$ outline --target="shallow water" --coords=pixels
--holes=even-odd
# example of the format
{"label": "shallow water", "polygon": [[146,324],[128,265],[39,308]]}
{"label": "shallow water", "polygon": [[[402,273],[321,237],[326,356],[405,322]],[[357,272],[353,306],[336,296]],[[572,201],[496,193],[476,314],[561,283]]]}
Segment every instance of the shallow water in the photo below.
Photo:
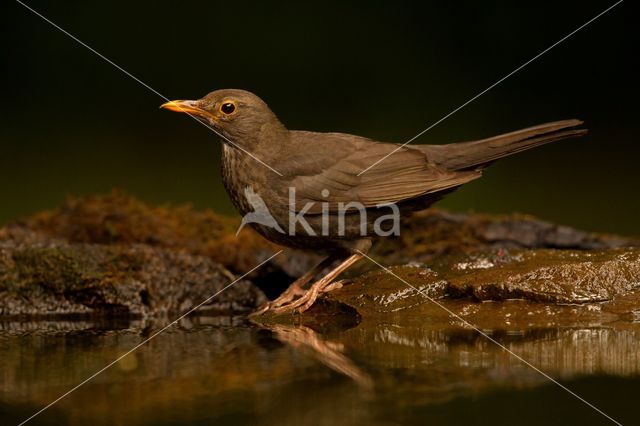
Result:
{"label": "shallow water", "polygon": [[[384,321],[367,321],[338,329],[295,325],[257,325],[239,317],[194,317],[167,330],[32,420],[30,424],[150,425],[191,424],[391,424],[613,424],[607,418],[479,334],[454,324],[439,328],[395,324],[392,317]],[[0,414],[3,424],[17,424],[162,328],[163,322],[115,321],[0,322]],[[621,423],[638,425],[637,397],[640,386],[640,324],[631,321],[608,326],[554,327],[519,330],[484,330],[495,339]]]}

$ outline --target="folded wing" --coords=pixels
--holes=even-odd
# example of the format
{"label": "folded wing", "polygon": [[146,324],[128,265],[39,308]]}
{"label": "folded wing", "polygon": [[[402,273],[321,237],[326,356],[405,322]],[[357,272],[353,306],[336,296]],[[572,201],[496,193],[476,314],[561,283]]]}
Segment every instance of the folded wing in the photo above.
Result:
{"label": "folded wing", "polygon": [[[313,203],[308,214],[321,213],[321,203],[328,203],[328,211],[335,211],[350,202],[359,202],[366,208],[374,207],[382,204],[395,203],[453,188],[475,179],[482,174],[478,171],[449,171],[429,162],[426,155],[418,150],[410,147],[403,147],[359,176],[359,173],[396,149],[398,145],[380,143],[361,137],[336,133],[322,134],[321,141],[313,132],[295,132],[297,137],[308,149],[304,154],[294,158],[289,158],[290,169],[285,171],[291,178],[291,186],[296,187],[296,209],[298,210],[308,203]],[[322,154],[331,151],[332,155]]]}

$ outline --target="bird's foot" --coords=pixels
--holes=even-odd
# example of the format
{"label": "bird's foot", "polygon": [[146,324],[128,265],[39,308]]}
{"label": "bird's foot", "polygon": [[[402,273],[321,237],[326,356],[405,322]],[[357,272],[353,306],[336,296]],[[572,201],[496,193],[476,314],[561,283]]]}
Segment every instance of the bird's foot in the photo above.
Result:
{"label": "bird's foot", "polygon": [[279,314],[287,312],[302,313],[309,309],[315,302],[320,294],[329,292],[340,288],[348,282],[348,280],[340,280],[332,282],[327,280],[325,281],[321,279],[312,285],[306,292],[296,299],[271,309],[275,314]]}
{"label": "bird's foot", "polygon": [[302,313],[311,307],[321,293],[327,293],[342,287],[351,281],[345,279],[332,282],[328,284],[322,283],[321,280],[314,284],[309,290],[305,290],[298,286],[291,286],[276,299],[263,305],[249,316],[254,317],[262,315],[268,312],[272,312],[275,314],[279,314],[287,312],[293,312]]}
{"label": "bird's foot", "polygon": [[250,317],[253,317],[261,315],[269,311],[272,311],[277,308],[287,304],[294,300],[297,297],[303,296],[306,292],[297,282],[295,282],[287,288],[279,297],[262,305],[254,312],[250,314]]}
{"label": "bird's foot", "polygon": [[354,263],[361,259],[363,255],[359,253],[351,255],[321,279],[317,281],[305,292],[297,298],[294,297],[302,291],[302,285],[306,284],[321,269],[332,261],[332,257],[327,258],[323,262],[299,279],[282,295],[277,299],[263,306],[250,316],[256,316],[261,315],[269,311],[278,314],[291,311],[299,313],[303,313],[311,307],[316,300],[319,294],[331,291],[341,287],[345,284],[346,280],[336,281],[337,277]]}

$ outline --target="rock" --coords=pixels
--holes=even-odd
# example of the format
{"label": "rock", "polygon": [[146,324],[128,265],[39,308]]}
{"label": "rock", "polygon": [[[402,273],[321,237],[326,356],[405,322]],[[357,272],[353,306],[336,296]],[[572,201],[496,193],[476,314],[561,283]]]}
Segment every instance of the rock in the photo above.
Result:
{"label": "rock", "polygon": [[[18,229],[28,229],[42,235],[73,243],[119,244],[124,245],[139,243],[155,247],[184,250],[189,253],[209,257],[235,273],[245,273],[280,248],[256,234],[251,228],[246,227],[236,236],[239,219],[222,216],[210,211],[198,211],[189,206],[150,206],[115,189],[110,195],[70,198],[58,209],[41,213],[11,224],[0,232],[0,240],[3,234]],[[412,261],[426,262],[449,255],[457,256],[462,253],[485,252],[495,248],[536,248],[599,249],[640,245],[640,239],[591,233],[541,221],[533,217],[519,214],[500,216],[452,213],[435,208],[417,213],[403,221],[401,237],[381,239],[375,243],[373,253],[387,264],[400,264]],[[320,260],[321,255],[297,250],[288,250],[268,265],[249,276],[255,282],[282,287],[305,272]]]}
{"label": "rock", "polygon": [[495,249],[538,249],[542,248],[588,250],[597,250],[622,247],[640,246],[640,239],[636,238],[587,232],[539,220],[531,216],[519,214],[503,215],[471,214],[450,213],[442,210],[432,209],[418,212],[404,222],[400,237],[382,239],[375,245],[373,253],[380,257],[388,264],[401,264],[413,261],[428,262],[448,256],[458,257],[462,254],[485,253]]}
{"label": "rock", "polygon": [[[150,206],[117,190],[107,196],[69,198],[62,207],[12,223],[0,230],[0,243],[4,246],[0,274],[0,296],[3,312],[61,312],[75,313],[103,311],[141,315],[182,309],[222,283],[229,272],[243,274],[280,249],[247,228],[235,236],[239,221],[207,211],[197,211],[188,206]],[[375,244],[372,255],[385,265],[401,264],[428,265],[428,269],[417,267],[401,267],[395,271],[435,298],[455,298],[470,297],[476,300],[503,300],[514,298],[551,303],[577,303],[610,301],[635,289],[639,277],[636,250],[607,251],[612,248],[640,246],[639,239],[591,233],[549,223],[524,215],[493,216],[480,214],[453,214],[438,209],[416,213],[405,221],[400,237],[382,239]],[[365,312],[387,313],[404,312],[425,304],[425,297],[407,286],[396,288],[398,280],[384,273],[358,277],[357,272],[372,266],[364,261],[350,272],[357,284],[341,290],[341,301]],[[272,298],[319,260],[321,254],[288,250],[247,277]],[[219,299],[220,307],[247,310],[262,300],[262,295],[244,284]],[[310,312],[320,315],[321,308]]]}
{"label": "rock", "polygon": [[[200,303],[221,290],[234,279],[233,275],[221,265],[206,257],[137,244],[126,246],[114,246],[82,243],[74,244],[44,239],[40,240],[33,233],[25,233],[26,241],[6,240],[0,242],[0,315],[59,315],[98,314],[144,316],[183,312]],[[245,279],[228,288],[198,310],[200,314],[207,311],[226,312],[246,312],[254,309],[266,300],[263,293]]]}
{"label": "rock", "polygon": [[[523,299],[543,302],[566,303],[602,302],[612,300],[615,296],[625,294],[640,287],[640,250],[631,248],[599,251],[543,250],[533,250],[520,253],[514,261],[489,267],[483,266],[474,270],[470,270],[449,280],[449,293],[454,297],[471,296],[479,300],[492,300]],[[454,269],[461,264],[453,264]]]}
{"label": "rock", "polygon": [[248,230],[235,237],[239,221],[216,214],[211,211],[197,211],[187,205],[179,206],[150,206],[115,189],[110,195],[68,198],[61,207],[52,211],[41,212],[23,220],[8,225],[5,232],[10,232],[15,229],[28,229],[38,234],[72,243],[87,243],[107,245],[120,245],[143,244],[149,246],[183,251],[196,255],[206,256],[224,265],[230,270],[243,273],[256,265],[256,260],[262,257],[264,253],[273,253],[275,246]]}
{"label": "rock", "polygon": [[490,328],[512,325],[517,328],[594,322],[602,323],[620,319],[633,320],[640,316],[640,248],[595,251],[545,250],[530,250],[496,256],[469,256],[444,268],[442,264],[432,269],[426,265],[407,265],[388,268],[392,273],[377,269],[355,279],[353,284],[329,293],[328,299],[354,308],[363,319],[378,318],[382,314],[395,314],[394,319],[401,322],[419,321],[424,324],[457,322],[465,325],[461,318],[479,326]]}
{"label": "rock", "polygon": [[364,315],[381,314],[386,314],[409,311],[429,302],[427,297],[439,299],[445,296],[448,289],[448,282],[429,268],[410,266],[401,266],[399,267],[391,267],[390,271],[411,284],[411,286],[405,284],[398,278],[384,271],[379,270],[356,278],[354,282],[340,289],[330,293],[330,300],[336,300],[354,308],[359,313]]}
{"label": "rock", "polygon": [[[235,236],[241,220],[219,215],[209,210],[197,211],[188,205],[176,206],[151,206],[115,189],[106,196],[69,197],[59,209],[42,212],[10,224],[0,231],[0,240],[14,234],[29,230],[41,236],[71,243],[85,243],[127,246],[133,244],[143,244],[148,246],[183,251],[194,255],[208,257],[237,274],[244,274],[282,248],[269,242],[247,227]],[[295,250],[291,250],[279,256],[267,265],[248,276],[254,283],[268,291],[273,288],[276,295],[297,277],[303,274],[321,259],[319,255]]]}

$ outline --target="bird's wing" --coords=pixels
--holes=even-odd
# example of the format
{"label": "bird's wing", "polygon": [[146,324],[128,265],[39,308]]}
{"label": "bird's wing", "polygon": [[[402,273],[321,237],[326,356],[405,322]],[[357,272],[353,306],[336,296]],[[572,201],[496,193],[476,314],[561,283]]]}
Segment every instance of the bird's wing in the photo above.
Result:
{"label": "bird's wing", "polygon": [[383,204],[395,203],[459,186],[480,176],[479,171],[448,171],[428,162],[426,155],[418,150],[408,147],[401,148],[367,171],[360,173],[374,163],[397,149],[398,145],[381,143],[357,136],[334,133],[293,132],[294,142],[305,147],[299,154],[288,157],[289,169],[284,171],[290,178],[290,186],[296,189],[296,210],[300,210],[308,203],[313,203],[307,213],[321,213],[321,203],[328,203],[328,211],[337,211],[348,202],[357,202],[368,208]]}

